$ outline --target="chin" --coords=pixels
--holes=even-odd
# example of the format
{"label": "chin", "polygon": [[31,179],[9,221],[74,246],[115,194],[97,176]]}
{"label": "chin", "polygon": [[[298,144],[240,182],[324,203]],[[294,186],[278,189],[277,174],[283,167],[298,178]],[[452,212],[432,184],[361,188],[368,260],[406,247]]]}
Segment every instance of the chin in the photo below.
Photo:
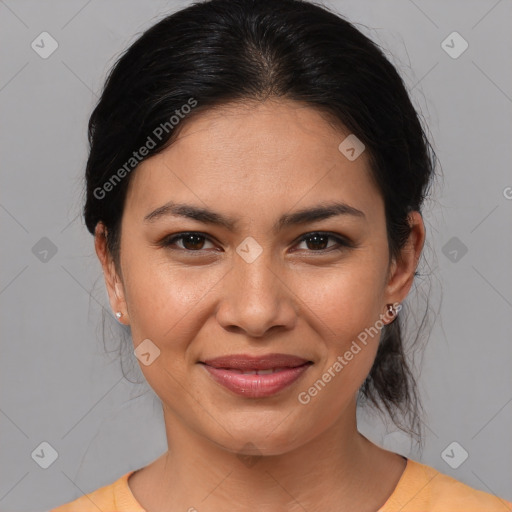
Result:
{"label": "chin", "polygon": [[[237,454],[251,456],[277,456],[291,451],[306,443],[310,438],[315,437],[314,425],[309,432],[297,427],[297,421],[288,413],[270,414],[261,413],[261,417],[256,413],[250,414],[244,413],[244,422],[233,420],[228,422],[225,416],[223,425],[226,429],[220,427],[211,432],[211,423],[208,427],[209,433],[205,435],[216,445],[226,450]],[[236,412],[239,421],[242,414]]]}

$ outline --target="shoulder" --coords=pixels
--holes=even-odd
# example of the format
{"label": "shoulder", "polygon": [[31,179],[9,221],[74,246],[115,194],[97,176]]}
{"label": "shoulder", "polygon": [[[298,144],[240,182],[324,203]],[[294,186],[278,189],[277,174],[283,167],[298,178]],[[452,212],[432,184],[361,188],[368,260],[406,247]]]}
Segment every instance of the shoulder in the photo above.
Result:
{"label": "shoulder", "polygon": [[49,512],[98,512],[98,510],[125,512],[127,506],[131,506],[130,512],[144,512],[141,506],[134,508],[134,506],[138,505],[135,501],[128,485],[128,478],[135,471],[130,471],[111,483],[99,488],[94,491],[81,496],[73,501],[64,504],[50,510]]}
{"label": "shoulder", "polygon": [[475,489],[464,483],[427,465],[408,459],[407,466],[393,493],[379,512],[420,512],[468,512],[512,512],[512,502],[506,500],[489,493]]}

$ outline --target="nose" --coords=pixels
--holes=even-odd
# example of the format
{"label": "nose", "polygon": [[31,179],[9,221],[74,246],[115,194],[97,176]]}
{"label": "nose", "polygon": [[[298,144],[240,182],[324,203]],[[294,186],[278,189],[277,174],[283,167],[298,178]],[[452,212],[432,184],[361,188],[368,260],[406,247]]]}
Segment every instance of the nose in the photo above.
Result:
{"label": "nose", "polygon": [[272,268],[270,259],[262,254],[255,261],[248,263],[237,255],[234,259],[234,268],[225,277],[222,288],[222,298],[216,314],[217,320],[222,327],[231,332],[239,332],[253,338],[263,338],[271,329],[292,330],[297,321],[297,310],[296,303],[297,299],[286,280],[285,274],[277,268]]}

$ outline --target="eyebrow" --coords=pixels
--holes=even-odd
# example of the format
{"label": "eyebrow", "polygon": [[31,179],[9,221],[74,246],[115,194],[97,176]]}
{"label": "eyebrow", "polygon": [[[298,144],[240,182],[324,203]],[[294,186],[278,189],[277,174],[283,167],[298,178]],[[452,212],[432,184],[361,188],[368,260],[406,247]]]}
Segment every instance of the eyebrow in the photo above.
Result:
{"label": "eyebrow", "polygon": [[[341,215],[346,215],[362,219],[366,219],[365,213],[343,202],[330,202],[328,203],[302,209],[292,213],[283,214],[273,226],[273,231],[276,233],[287,227],[309,223]],[[237,220],[223,215],[206,208],[188,204],[176,203],[171,201],[147,214],[144,218],[144,223],[152,223],[166,216],[173,216],[184,217],[208,224],[221,226],[231,231],[235,230],[238,224]]]}

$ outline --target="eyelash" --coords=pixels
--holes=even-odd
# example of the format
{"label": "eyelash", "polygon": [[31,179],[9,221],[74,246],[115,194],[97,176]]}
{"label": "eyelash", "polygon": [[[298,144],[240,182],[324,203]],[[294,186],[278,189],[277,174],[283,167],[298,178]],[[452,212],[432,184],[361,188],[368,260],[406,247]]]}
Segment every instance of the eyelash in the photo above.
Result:
{"label": "eyelash", "polygon": [[[307,250],[307,252],[322,254],[338,251],[353,247],[349,241],[339,236],[337,236],[327,232],[314,231],[314,232],[307,233],[298,240],[297,245],[315,236],[327,237],[328,239],[332,239],[336,241],[337,245],[326,249],[314,250]],[[172,246],[178,241],[193,235],[198,236],[212,242],[212,240],[207,235],[200,232],[185,232],[175,235],[167,236],[158,243],[159,246],[173,250],[178,250],[190,253],[200,253],[208,249],[191,250],[183,248],[173,248]]]}

